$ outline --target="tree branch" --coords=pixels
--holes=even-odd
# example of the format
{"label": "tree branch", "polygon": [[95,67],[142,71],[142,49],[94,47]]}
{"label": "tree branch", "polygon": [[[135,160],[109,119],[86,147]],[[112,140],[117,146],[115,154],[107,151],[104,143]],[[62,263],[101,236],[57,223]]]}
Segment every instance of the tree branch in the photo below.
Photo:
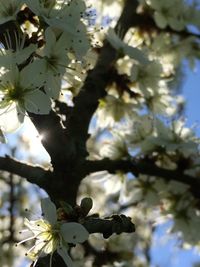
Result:
{"label": "tree branch", "polygon": [[200,181],[196,178],[185,174],[179,170],[172,170],[161,168],[152,163],[148,163],[143,160],[118,160],[114,161],[109,159],[102,159],[104,160],[94,161],[87,161],[85,165],[85,173],[88,174],[99,171],[106,170],[111,173],[115,173],[115,172],[120,170],[126,172],[126,173],[130,172],[136,176],[140,175],[138,174],[143,174],[162,178],[167,181],[175,180],[176,181],[181,182],[187,185],[189,185],[192,193],[197,199],[200,199],[200,190],[199,192]]}
{"label": "tree branch", "polygon": [[36,184],[42,188],[46,190],[46,183],[48,183],[48,180],[45,179],[49,176],[51,176],[51,172],[41,167],[28,164],[20,162],[10,157],[6,156],[5,158],[1,157],[0,158],[0,169],[4,171],[6,171],[13,174],[18,175],[25,178],[30,182]]}
{"label": "tree branch", "polygon": [[50,156],[52,165],[54,169],[54,170],[58,170],[60,171],[64,168],[66,167],[66,157],[70,149],[69,142],[69,140],[66,140],[65,131],[64,127],[62,125],[60,115],[56,114],[52,109],[48,115],[38,115],[30,113],[29,114],[30,117],[33,123],[38,131],[41,135],[45,135],[41,142],[46,150]]}
{"label": "tree branch", "polygon": [[200,34],[199,33],[191,32],[186,29],[179,31],[173,29],[168,26],[164,29],[159,28],[156,24],[152,17],[148,14],[144,13],[141,14],[135,13],[133,17],[132,16],[132,21],[130,27],[137,27],[140,29],[148,31],[153,29],[159,32],[165,32],[177,35],[184,38],[190,37],[192,36],[199,39],[200,38]]}
{"label": "tree branch", "polygon": [[86,218],[86,220],[83,224],[90,234],[95,233],[102,233],[104,238],[109,238],[112,234],[117,233],[115,234],[120,234],[124,232],[128,233],[132,233],[135,232],[135,227],[133,223],[131,222],[131,218],[124,215],[114,215],[110,217],[103,219],[92,217]]}

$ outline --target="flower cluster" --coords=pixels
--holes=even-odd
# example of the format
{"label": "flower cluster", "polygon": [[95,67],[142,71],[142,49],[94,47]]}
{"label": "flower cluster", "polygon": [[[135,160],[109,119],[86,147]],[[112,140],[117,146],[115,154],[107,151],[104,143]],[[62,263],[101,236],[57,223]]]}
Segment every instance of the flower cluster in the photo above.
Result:
{"label": "flower cluster", "polygon": [[61,256],[68,267],[72,267],[74,266],[73,262],[68,253],[70,246],[69,244],[74,244],[81,243],[88,239],[89,234],[87,230],[80,224],[75,222],[71,222],[59,221],[57,217],[57,211],[55,206],[53,202],[48,198],[41,199],[41,206],[42,210],[43,218],[36,220],[31,220],[25,219],[24,225],[28,228],[20,232],[30,232],[34,235],[23,240],[16,244],[16,246],[30,240],[35,240],[34,246],[29,249],[26,254],[27,257],[34,261],[33,267],[35,266],[39,258],[44,256],[50,253],[50,267],[52,266],[52,258],[55,251]]}
{"label": "flower cluster", "polygon": [[[194,19],[197,15],[199,12],[195,10],[195,4],[190,6],[186,5],[185,1],[181,0],[171,0],[167,1],[153,0],[145,0],[146,4],[150,6],[154,11],[154,19],[158,27],[162,29],[166,28],[168,26],[172,28],[173,30],[180,31],[186,28],[187,24],[190,23],[196,25],[196,19]],[[141,1],[139,2],[143,2],[145,1]]]}
{"label": "flower cluster", "polygon": [[[61,88],[62,80],[68,70],[75,72],[76,67],[73,62],[82,62],[90,47],[89,35],[86,28],[90,15],[87,11],[87,6],[83,0],[59,1],[28,1],[10,0],[1,4],[0,13],[0,23],[12,23],[11,20],[15,21],[16,28],[13,34],[7,30],[3,33],[4,38],[1,45],[0,66],[1,64],[0,75],[0,126],[5,132],[15,130],[22,123],[24,118],[28,113],[43,114],[47,114],[50,112],[52,100],[59,98]],[[26,21],[20,20],[23,16],[27,17]],[[14,117],[11,122],[10,117]]]}
{"label": "flower cluster", "polygon": [[144,53],[138,49],[134,47],[129,45],[120,39],[119,37],[112,28],[110,28],[107,33],[107,39],[111,45],[113,47],[117,50],[119,54],[123,54],[121,55],[123,56],[127,55],[128,56],[135,61],[140,63],[143,65],[147,64],[148,63],[148,59],[144,56]]}
{"label": "flower cluster", "polygon": [[100,100],[99,104],[99,108],[97,112],[97,116],[99,124],[99,126],[105,127],[112,126],[113,126],[115,122],[118,122],[123,118],[127,116],[132,113],[131,108],[132,108],[132,104],[128,103],[122,99],[114,96],[112,95],[107,95],[105,98]]}

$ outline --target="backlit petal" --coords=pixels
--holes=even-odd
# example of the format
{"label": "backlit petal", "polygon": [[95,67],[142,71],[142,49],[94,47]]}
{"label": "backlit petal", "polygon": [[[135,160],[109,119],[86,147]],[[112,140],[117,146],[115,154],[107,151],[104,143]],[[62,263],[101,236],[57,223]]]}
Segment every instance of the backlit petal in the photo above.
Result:
{"label": "backlit petal", "polygon": [[56,223],[57,219],[57,213],[55,204],[49,199],[51,198],[45,198],[41,200],[41,206],[44,218],[46,220],[52,225],[54,225]]}
{"label": "backlit petal", "polygon": [[88,231],[82,225],[78,223],[73,223],[74,222],[70,223],[65,223],[62,225],[61,226],[61,234],[63,238],[66,242],[75,244],[77,243],[81,243],[88,239],[89,235]]}

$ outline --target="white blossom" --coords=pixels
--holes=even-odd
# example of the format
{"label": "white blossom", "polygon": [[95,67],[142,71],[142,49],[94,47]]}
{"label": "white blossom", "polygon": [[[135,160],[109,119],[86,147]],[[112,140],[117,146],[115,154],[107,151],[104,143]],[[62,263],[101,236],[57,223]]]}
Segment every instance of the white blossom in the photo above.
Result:
{"label": "white blossom", "polygon": [[151,0],[150,3],[151,7],[155,10],[154,17],[156,24],[161,28],[165,28],[169,25],[172,29],[179,31],[184,29],[187,22],[185,19],[185,9],[184,4],[182,0],[173,0],[163,1],[155,0]]}
{"label": "white blossom", "polygon": [[112,46],[116,49],[118,50],[119,54],[127,55],[132,59],[133,59],[137,62],[143,65],[147,64],[148,63],[148,59],[145,57],[144,53],[137,48],[130,46],[121,40],[112,28],[110,28],[107,33],[107,39],[111,45]]}
{"label": "white blossom", "polygon": [[113,96],[114,95],[107,95],[105,98],[100,100],[99,107],[97,111],[97,116],[100,127],[101,125],[104,129],[104,127],[113,126],[115,122],[121,122],[119,121],[123,118],[129,117],[133,112],[131,109],[131,106],[133,109],[133,105],[130,103],[126,103],[122,98]]}
{"label": "white blossom", "polygon": [[17,245],[21,244],[29,240],[35,240],[34,246],[29,249],[26,254],[30,259],[34,261],[33,267],[35,266],[39,258],[49,254],[51,255],[50,260],[50,267],[52,267],[52,257],[54,252],[57,251],[60,256],[61,256],[68,267],[74,267],[73,262],[68,253],[69,247],[68,243],[75,244],[84,242],[88,238],[89,234],[85,228],[81,224],[74,222],[63,222],[57,220],[57,212],[56,207],[53,202],[51,202],[49,198],[41,199],[41,205],[43,216],[43,218],[36,220],[31,220],[25,219],[24,225],[29,229],[21,232],[30,232],[34,235],[21,241]]}
{"label": "white blossom", "polygon": [[162,65],[155,61],[153,61],[148,64],[144,66],[135,64],[132,66],[130,76],[130,80],[135,83],[144,95],[144,97],[148,97],[152,95],[154,91],[155,91],[159,88],[159,84],[161,79],[162,71]]}
{"label": "white blossom", "polygon": [[50,27],[48,27],[45,32],[45,39],[46,43],[43,49],[38,53],[40,58],[35,60],[32,64],[32,68],[34,69],[34,72],[39,72],[41,76],[45,82],[44,87],[46,94],[50,97],[57,99],[59,95],[61,88],[61,83],[62,77],[67,67],[70,62],[70,60],[67,54],[66,47],[66,39],[61,35],[57,41],[56,36]]}
{"label": "white blossom", "polygon": [[31,63],[29,65],[20,71],[19,71],[17,67],[13,66],[12,70],[5,72],[0,78],[0,93],[1,97],[0,102],[0,113],[1,111],[0,120],[0,124],[3,128],[7,128],[7,125],[3,125],[4,121],[6,124],[13,123],[13,121],[8,121],[1,119],[1,115],[5,116],[16,111],[19,122],[23,122],[24,117],[27,112],[38,114],[48,114],[51,108],[51,102],[48,96],[39,89],[44,84],[43,80],[39,76],[39,74],[35,76],[34,80],[32,76],[33,71]]}
{"label": "white blossom", "polygon": [[87,52],[90,47],[89,41],[85,24],[82,21],[86,11],[86,6],[84,1],[82,0],[62,1],[59,2],[55,1],[44,1],[35,0],[37,1],[26,0],[25,2],[29,7],[39,18],[43,20],[51,27],[59,32],[63,32],[66,36],[65,42],[68,50],[72,53],[74,53],[77,59],[81,60],[82,58]]}

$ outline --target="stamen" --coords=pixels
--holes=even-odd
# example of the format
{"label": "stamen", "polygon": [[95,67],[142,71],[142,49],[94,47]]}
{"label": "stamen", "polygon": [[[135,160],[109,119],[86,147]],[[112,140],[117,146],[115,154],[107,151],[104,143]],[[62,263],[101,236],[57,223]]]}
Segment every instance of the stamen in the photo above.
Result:
{"label": "stamen", "polygon": [[6,32],[2,35],[4,35],[6,47],[7,49],[11,49],[12,51],[11,40],[10,35],[7,29]]}
{"label": "stamen", "polygon": [[19,230],[19,234],[25,233],[26,232],[30,232],[30,230],[28,229],[24,229],[20,231]]}
{"label": "stamen", "polygon": [[39,256],[38,258],[34,263],[32,267],[35,267],[37,262],[38,262]]}
{"label": "stamen", "polygon": [[16,48],[15,49],[17,52],[20,48],[20,42],[18,36],[17,38],[17,34],[15,30],[14,32],[15,42]]}
{"label": "stamen", "polygon": [[28,241],[35,239],[35,236],[31,236],[31,237],[25,239],[15,244],[15,246],[17,246]]}
{"label": "stamen", "polygon": [[29,253],[33,250],[39,245],[42,243],[44,243],[44,245],[40,248],[41,249],[34,253],[37,254],[37,258],[39,258],[43,252],[44,249],[52,239],[49,240],[48,241],[46,240],[39,242],[33,246],[27,251],[26,255],[28,256]]}
{"label": "stamen", "polygon": [[50,267],[52,267],[52,265],[53,253],[51,253],[50,258]]}
{"label": "stamen", "polygon": [[28,256],[29,253],[33,250],[35,250],[33,249],[37,246],[36,245],[35,243],[26,253],[25,255]]}

